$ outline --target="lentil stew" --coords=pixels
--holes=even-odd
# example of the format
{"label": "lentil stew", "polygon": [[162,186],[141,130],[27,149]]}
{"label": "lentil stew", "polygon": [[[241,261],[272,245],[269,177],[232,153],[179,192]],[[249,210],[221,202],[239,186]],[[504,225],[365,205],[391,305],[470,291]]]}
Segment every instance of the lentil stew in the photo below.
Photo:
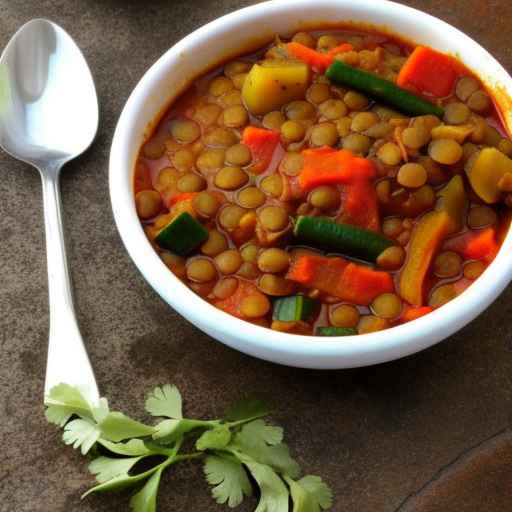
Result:
{"label": "lentil stew", "polygon": [[241,319],[284,332],[325,336],[341,336],[374,332],[419,318],[453,299],[477,280],[494,258],[509,227],[512,202],[512,147],[490,94],[478,78],[457,59],[427,47],[411,45],[378,33],[342,29],[296,33],[291,39],[281,39],[255,53],[232,60],[194,81],[166,112],[152,136],[141,147],[134,178],[135,206],[148,238],[168,268],[200,296],[218,308]]}

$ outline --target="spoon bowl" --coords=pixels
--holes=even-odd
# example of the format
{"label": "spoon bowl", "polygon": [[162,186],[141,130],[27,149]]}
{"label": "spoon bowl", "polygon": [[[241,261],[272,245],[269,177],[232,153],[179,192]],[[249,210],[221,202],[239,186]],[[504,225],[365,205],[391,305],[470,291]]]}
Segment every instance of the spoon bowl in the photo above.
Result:
{"label": "spoon bowl", "polygon": [[52,22],[38,18],[26,24],[15,34],[5,49],[0,60],[0,88],[2,96],[0,100],[0,144],[2,148],[16,158],[36,166],[44,165],[48,161],[60,160],[64,162],[76,157],[87,149],[94,139],[98,126],[98,104],[92,75],[80,50],[64,30]]}
{"label": "spoon bowl", "polygon": [[48,268],[50,324],[48,359],[45,388],[45,395],[54,386],[62,382],[79,387],[86,397],[93,401],[98,400],[98,391],[94,376],[77,323],[74,309],[64,241],[58,179],[62,166],[85,151],[95,138],[99,121],[98,102],[92,75],[80,50],[69,35],[59,26],[47,20],[37,19],[26,23],[11,39],[0,58],[0,146],[12,156],[37,168],[42,177]]}

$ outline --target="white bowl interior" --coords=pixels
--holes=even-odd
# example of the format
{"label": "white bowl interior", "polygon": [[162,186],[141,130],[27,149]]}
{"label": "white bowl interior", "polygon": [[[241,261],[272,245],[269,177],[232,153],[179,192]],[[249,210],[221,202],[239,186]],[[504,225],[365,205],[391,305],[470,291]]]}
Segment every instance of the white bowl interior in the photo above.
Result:
{"label": "white bowl interior", "polygon": [[502,108],[509,133],[512,127],[512,113],[507,108],[507,96],[512,98],[512,79],[495,59],[477,43],[453,27],[420,11],[387,1],[353,0],[282,0],[258,4],[235,12],[202,27],[179,42],[158,60],[143,77],[130,97],[118,123],[111,151],[110,172],[110,189],[115,219],[123,241],[136,265],[156,291],[176,310],[201,329],[217,339],[241,351],[260,358],[288,365],[311,368],[340,368],[362,366],[386,361],[417,352],[451,335],[477,316],[497,297],[512,278],[512,261],[508,256],[512,247],[512,237],[509,233],[498,255],[482,276],[466,291],[448,304],[428,315],[412,322],[376,333],[342,338],[320,339],[316,337],[285,334],[241,321],[213,307],[194,293],[169,272],[147,240],[135,211],[132,187],[133,171],[139,148],[165,107],[196,77],[219,62],[270,41],[275,34],[287,35],[305,27],[333,25],[349,21],[373,25],[380,29],[458,56],[492,88],[503,92],[496,97]]}

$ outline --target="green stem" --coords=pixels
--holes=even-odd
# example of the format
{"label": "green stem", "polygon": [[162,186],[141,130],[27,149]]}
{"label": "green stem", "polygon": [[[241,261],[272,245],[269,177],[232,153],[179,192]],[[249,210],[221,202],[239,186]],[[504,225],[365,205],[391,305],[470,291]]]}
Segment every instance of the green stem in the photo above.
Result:
{"label": "green stem", "polygon": [[178,462],[183,460],[187,460],[199,458],[205,455],[205,453],[203,452],[194,452],[194,453],[179,455],[175,456],[175,461]]}
{"label": "green stem", "polygon": [[263,414],[256,415],[252,417],[244,419],[231,422],[227,422],[228,427],[234,427],[248,423],[257,419],[263,418],[264,417],[268,415],[268,413],[261,413]]}

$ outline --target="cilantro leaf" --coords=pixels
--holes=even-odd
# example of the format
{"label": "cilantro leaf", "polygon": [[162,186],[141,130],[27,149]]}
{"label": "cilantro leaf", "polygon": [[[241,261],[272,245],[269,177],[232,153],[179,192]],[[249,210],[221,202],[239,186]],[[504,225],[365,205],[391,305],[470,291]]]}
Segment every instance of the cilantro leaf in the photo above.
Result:
{"label": "cilantro leaf", "polygon": [[99,425],[102,437],[111,441],[118,442],[130,438],[143,437],[152,435],[155,431],[155,428],[143,424],[128,417],[122,413],[118,412],[109,412]]}
{"label": "cilantro leaf", "polygon": [[284,477],[290,488],[291,496],[294,503],[293,512],[320,512],[329,508],[332,506],[332,492],[328,485],[322,481],[320,477],[312,475],[307,475],[297,482],[286,476]]}
{"label": "cilantro leaf", "polygon": [[207,430],[200,436],[196,442],[196,449],[202,451],[209,449],[212,450],[225,448],[229,444],[231,437],[231,433],[228,427],[224,425],[218,427],[211,430]]}
{"label": "cilantro leaf", "polygon": [[71,416],[76,415],[82,418],[92,418],[92,413],[91,408],[83,396],[78,389],[66,384],[60,384],[53,387],[45,398],[45,404],[47,407],[45,414],[48,422],[63,427],[69,420]]}
{"label": "cilantro leaf", "polygon": [[226,411],[225,415],[226,419],[233,422],[256,419],[267,415],[271,412],[268,406],[262,401],[258,399],[244,399],[236,403]]}
{"label": "cilantro leaf", "polygon": [[206,459],[204,466],[204,470],[207,481],[210,485],[215,485],[212,489],[212,494],[217,503],[222,504],[227,502],[229,507],[233,508],[239,505],[243,501],[244,495],[249,497],[252,493],[252,488],[247,475],[240,462],[235,459],[222,456],[209,455]]}
{"label": "cilantro leaf", "polygon": [[241,430],[237,435],[237,442],[242,445],[249,447],[256,447],[258,448],[266,444],[271,445],[275,445],[281,443],[283,439],[283,429],[279,427],[267,425],[264,420],[259,419],[244,425]]}
{"label": "cilantro leaf", "polygon": [[133,486],[151,476],[157,471],[163,470],[167,462],[165,461],[142,473],[131,475],[126,472],[117,476],[90,489],[81,496],[84,498],[92,493],[116,490],[122,489]]}
{"label": "cilantro leaf", "polygon": [[117,458],[113,458],[101,456],[95,459],[90,463],[88,468],[91,473],[95,475],[96,479],[99,483],[103,483],[113,479],[114,478],[122,475],[127,477],[129,471],[137,462],[144,457]]}
{"label": "cilantro leaf", "polygon": [[106,398],[100,398],[98,405],[92,409],[92,414],[94,419],[98,424],[105,420],[109,413],[110,412],[108,402]]}
{"label": "cilantro leaf", "polygon": [[163,468],[156,470],[138,493],[133,496],[130,501],[130,505],[133,512],[156,512],[156,508],[157,494],[161,478]]}
{"label": "cilantro leaf", "polygon": [[155,468],[143,473],[131,476],[126,474],[117,476],[106,482],[99,484],[92,488],[82,495],[82,499],[92,493],[110,491],[118,490],[133,486],[149,477],[153,473]]}
{"label": "cilantro leaf", "polygon": [[156,387],[149,395],[145,403],[145,407],[147,412],[154,416],[160,417],[162,416],[177,419],[182,419],[182,398],[180,393],[176,386],[168,384],[161,387]]}
{"label": "cilantro leaf", "polygon": [[300,468],[298,464],[290,455],[287,445],[281,442],[283,435],[283,430],[279,427],[268,426],[263,420],[256,420],[243,426],[240,432],[236,434],[234,443],[232,447],[236,450],[245,453],[258,462],[271,466],[279,472],[295,478],[300,474]]}
{"label": "cilantro leaf", "polygon": [[297,482],[310,493],[309,494],[313,496],[322,509],[327,509],[332,506],[332,491],[328,485],[318,476],[314,475],[307,475]]}
{"label": "cilantro leaf", "polygon": [[150,455],[152,452],[141,439],[132,439],[126,443],[116,443],[100,438],[97,442],[114,454],[129,456]]}
{"label": "cilantro leaf", "polygon": [[86,419],[75,419],[67,424],[64,428],[63,439],[64,443],[68,445],[73,445],[74,450],[80,447],[82,455],[86,455],[96,442],[100,436],[100,431],[96,424],[90,420]]}
{"label": "cilantro leaf", "polygon": [[260,499],[255,512],[288,512],[289,498],[289,492],[280,477],[274,472],[272,468],[264,464],[258,463],[246,458],[244,462],[253,477],[256,481],[260,489]]}
{"label": "cilantro leaf", "polygon": [[288,475],[293,478],[297,478],[301,472],[299,464],[291,457],[288,446],[284,443],[273,446],[268,446],[257,456],[256,460],[257,460],[272,467],[284,475]]}

